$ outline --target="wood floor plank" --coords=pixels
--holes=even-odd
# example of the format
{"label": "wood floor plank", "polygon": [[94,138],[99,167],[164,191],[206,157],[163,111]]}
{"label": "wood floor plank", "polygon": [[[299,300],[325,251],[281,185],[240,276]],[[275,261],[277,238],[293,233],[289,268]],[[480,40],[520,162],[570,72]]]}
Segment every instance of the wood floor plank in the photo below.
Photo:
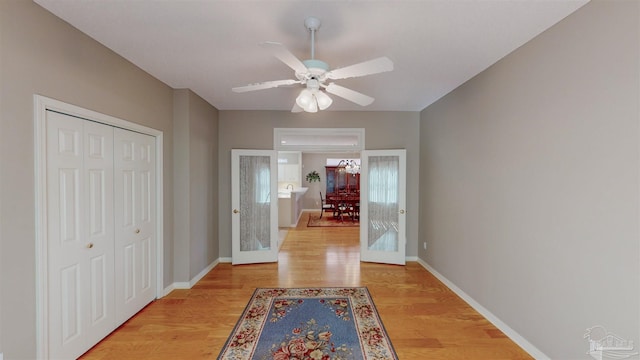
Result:
{"label": "wood floor plank", "polygon": [[357,226],[328,228],[306,227],[308,213],[304,213],[297,228],[290,229],[279,253],[279,263],[273,264],[239,265],[219,264],[189,290],[175,290],[165,297],[152,303],[85,354],[81,359],[211,359],[216,357],[233,329],[256,287],[318,287],[365,286],[369,289],[384,325],[400,359],[532,359],[529,355],[417,263],[411,262],[404,266],[367,263],[360,262]]}

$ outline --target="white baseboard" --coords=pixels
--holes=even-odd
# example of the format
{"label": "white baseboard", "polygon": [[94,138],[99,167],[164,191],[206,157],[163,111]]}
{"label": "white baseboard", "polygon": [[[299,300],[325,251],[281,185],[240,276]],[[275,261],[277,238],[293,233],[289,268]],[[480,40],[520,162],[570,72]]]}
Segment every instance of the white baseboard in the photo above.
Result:
{"label": "white baseboard", "polygon": [[175,282],[166,287],[163,291],[163,296],[167,295],[172,291],[176,289],[190,289],[220,262],[219,260],[215,260],[198,274],[188,282]]}
{"label": "white baseboard", "polygon": [[189,282],[175,282],[171,284],[164,289],[164,296],[168,295],[170,292],[176,289],[189,289],[190,287]]}
{"label": "white baseboard", "polygon": [[521,347],[535,359],[540,360],[550,360],[550,357],[549,357],[533,345],[488,310],[481,305],[453,283],[421,259],[417,258],[417,262],[444,284],[457,295],[460,297],[489,321],[513,341]]}
{"label": "white baseboard", "polygon": [[193,278],[190,280],[189,284],[190,284],[189,288],[190,288],[194,285],[200,280],[210,271],[219,263],[219,260],[216,260],[209,265]]}
{"label": "white baseboard", "polygon": [[173,282],[172,284],[171,284],[163,289],[162,297],[164,297],[168,295],[169,293],[175,289]]}
{"label": "white baseboard", "polygon": [[223,257],[219,258],[219,263],[232,263],[232,258],[230,257]]}

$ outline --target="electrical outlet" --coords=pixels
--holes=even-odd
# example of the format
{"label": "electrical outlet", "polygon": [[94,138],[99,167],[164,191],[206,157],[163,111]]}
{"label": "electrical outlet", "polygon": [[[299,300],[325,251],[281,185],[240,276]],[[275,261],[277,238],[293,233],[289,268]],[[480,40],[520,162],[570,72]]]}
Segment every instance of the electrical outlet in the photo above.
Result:
{"label": "electrical outlet", "polygon": [[425,251],[427,248],[427,243],[425,242],[423,242],[423,247]]}

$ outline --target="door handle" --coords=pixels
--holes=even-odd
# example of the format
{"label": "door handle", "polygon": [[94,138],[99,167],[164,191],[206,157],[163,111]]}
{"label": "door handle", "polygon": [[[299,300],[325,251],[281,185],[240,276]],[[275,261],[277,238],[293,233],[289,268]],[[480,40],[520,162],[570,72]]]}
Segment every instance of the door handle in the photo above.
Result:
{"label": "door handle", "polygon": [[137,234],[139,234],[141,230],[140,229],[136,229],[135,232]]}
{"label": "door handle", "polygon": [[237,209],[233,209],[233,213],[235,214],[239,213],[239,210]]}
{"label": "door handle", "polygon": [[85,246],[90,249],[95,245],[93,243],[90,243]]}
{"label": "door handle", "polygon": [[404,214],[405,212],[404,208],[403,210],[402,208],[399,212],[400,214]]}

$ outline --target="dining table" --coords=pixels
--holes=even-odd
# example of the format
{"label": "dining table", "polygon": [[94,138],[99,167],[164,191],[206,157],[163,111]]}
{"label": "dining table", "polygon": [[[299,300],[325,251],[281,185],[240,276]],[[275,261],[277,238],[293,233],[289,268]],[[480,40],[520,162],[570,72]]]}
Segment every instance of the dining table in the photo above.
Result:
{"label": "dining table", "polygon": [[332,204],[334,209],[334,217],[339,218],[342,222],[344,219],[344,215],[346,215],[354,221],[359,219],[360,196],[359,192],[334,192],[326,195],[327,202]]}

